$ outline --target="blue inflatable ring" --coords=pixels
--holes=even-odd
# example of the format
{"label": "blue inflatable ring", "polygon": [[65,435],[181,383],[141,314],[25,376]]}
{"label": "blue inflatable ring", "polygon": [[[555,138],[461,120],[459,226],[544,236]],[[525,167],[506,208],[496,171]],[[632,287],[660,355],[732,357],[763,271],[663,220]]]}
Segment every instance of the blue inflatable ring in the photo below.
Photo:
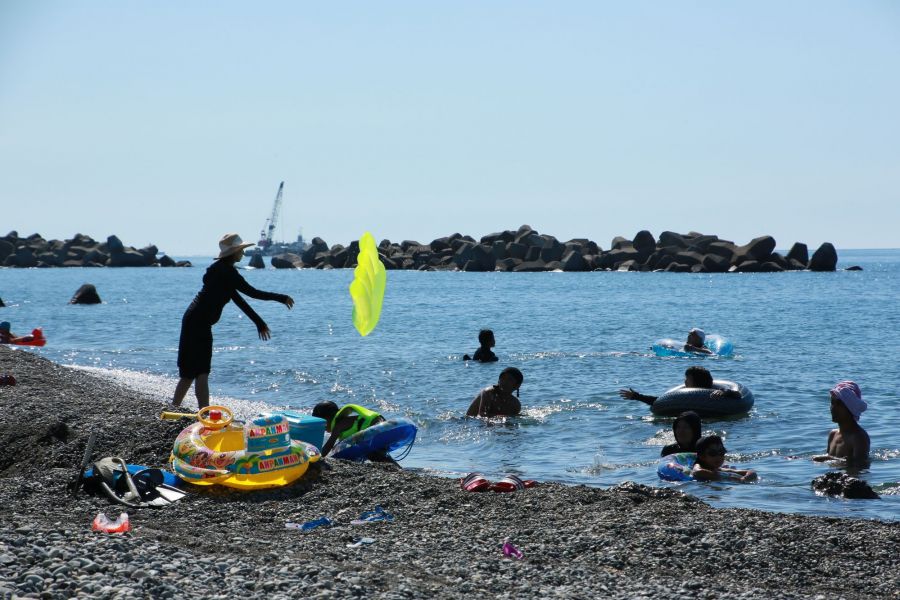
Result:
{"label": "blue inflatable ring", "polygon": [[668,455],[662,458],[658,464],[657,473],[660,479],[673,482],[688,481],[692,479],[691,473],[696,460],[696,453],[690,452],[685,452]]}
{"label": "blue inflatable ring", "polygon": [[383,421],[340,441],[335,445],[331,456],[340,459],[362,461],[372,452],[390,452],[411,445],[415,440],[417,428],[410,420],[403,418],[397,418]]}
{"label": "blue inflatable ring", "polygon": [[[693,358],[705,356],[703,353],[690,352],[684,351],[684,342],[679,341],[669,338],[658,340],[650,347],[657,356],[666,357],[691,357]],[[716,334],[708,334],[705,338],[704,343],[704,347],[711,351],[714,355],[726,357],[733,355],[733,344],[728,340]]]}

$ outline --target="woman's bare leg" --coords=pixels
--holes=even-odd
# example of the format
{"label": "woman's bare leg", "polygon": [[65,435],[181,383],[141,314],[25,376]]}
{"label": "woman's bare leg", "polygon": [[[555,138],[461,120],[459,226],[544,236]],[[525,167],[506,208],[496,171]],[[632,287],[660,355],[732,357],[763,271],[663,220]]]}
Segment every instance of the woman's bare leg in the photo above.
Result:
{"label": "woman's bare leg", "polygon": [[172,404],[179,407],[194,380],[193,378],[181,377],[178,382],[175,389],[172,401]]}
{"label": "woman's bare leg", "polygon": [[204,408],[209,405],[209,398],[208,373],[204,373],[197,376],[195,384],[195,393],[198,403],[198,408]]}

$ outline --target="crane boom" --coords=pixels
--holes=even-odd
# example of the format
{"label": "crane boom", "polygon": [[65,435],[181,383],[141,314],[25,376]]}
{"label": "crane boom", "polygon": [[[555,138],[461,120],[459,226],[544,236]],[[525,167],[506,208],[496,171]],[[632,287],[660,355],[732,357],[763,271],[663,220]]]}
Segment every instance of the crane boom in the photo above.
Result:
{"label": "crane boom", "polygon": [[274,234],[281,208],[284,182],[282,181],[279,186],[273,205],[271,214],[266,223],[261,231],[258,246],[264,250],[272,244],[274,239]]}

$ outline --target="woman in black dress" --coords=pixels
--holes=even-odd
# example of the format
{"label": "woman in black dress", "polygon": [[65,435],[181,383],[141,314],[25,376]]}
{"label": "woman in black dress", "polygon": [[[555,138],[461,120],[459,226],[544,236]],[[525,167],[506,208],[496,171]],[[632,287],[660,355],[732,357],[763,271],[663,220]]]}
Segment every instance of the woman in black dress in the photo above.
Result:
{"label": "woman in black dress", "polygon": [[203,287],[183,315],[178,355],[179,379],[172,402],[175,406],[179,406],[193,382],[199,409],[209,405],[208,377],[211,369],[212,347],[213,342],[212,327],[220,318],[223,308],[229,301],[233,301],[256,325],[260,339],[269,340],[270,332],[265,322],[249,305],[239,293],[261,300],[274,300],[282,303],[291,309],[295,301],[287,295],[261,291],[254,288],[240,275],[235,266],[244,257],[244,248],[254,244],[243,242],[237,234],[232,233],[224,235],[219,243],[220,251],[216,261],[208,268],[203,278]]}

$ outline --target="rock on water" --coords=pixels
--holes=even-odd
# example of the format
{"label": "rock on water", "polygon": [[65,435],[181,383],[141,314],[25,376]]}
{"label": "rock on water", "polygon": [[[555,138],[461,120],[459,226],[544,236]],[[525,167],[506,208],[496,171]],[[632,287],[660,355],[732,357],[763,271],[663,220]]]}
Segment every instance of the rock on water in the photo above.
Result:
{"label": "rock on water", "polygon": [[74,294],[69,303],[72,304],[100,304],[101,300],[95,286],[93,284],[85,283]]}
{"label": "rock on water", "polygon": [[836,497],[842,497],[850,499],[879,499],[880,497],[868,484],[861,480],[850,476],[845,473],[833,472],[829,472],[812,480],[812,487],[818,494]]}

